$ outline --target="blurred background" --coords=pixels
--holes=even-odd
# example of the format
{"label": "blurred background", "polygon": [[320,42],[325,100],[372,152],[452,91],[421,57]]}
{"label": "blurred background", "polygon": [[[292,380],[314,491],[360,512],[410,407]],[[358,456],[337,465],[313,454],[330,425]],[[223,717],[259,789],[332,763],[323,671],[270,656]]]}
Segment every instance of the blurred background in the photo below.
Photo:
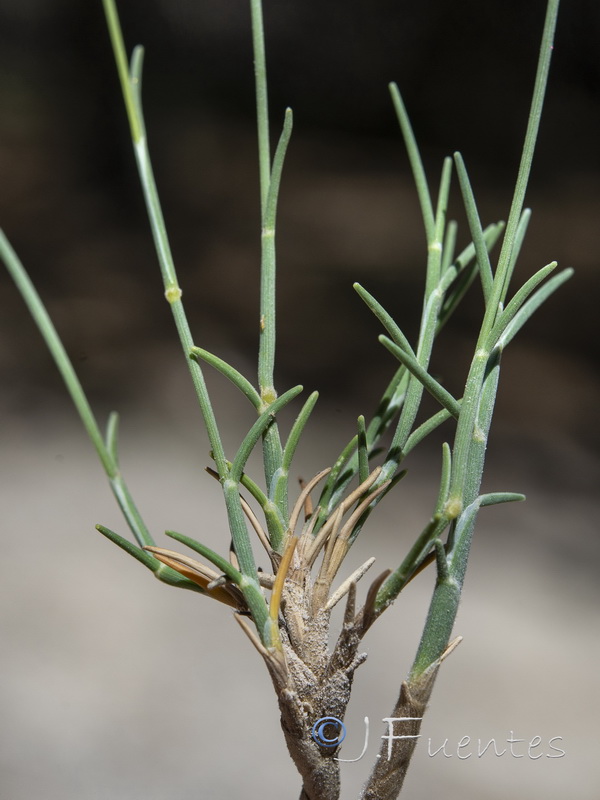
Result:
{"label": "blurred background", "polygon": [[[0,429],[2,566],[0,722],[0,798],[225,798],[240,792],[240,774],[247,774],[246,798],[295,794],[298,780],[285,755],[266,671],[223,610],[162,586],[92,532],[96,521],[123,531],[97,465],[39,336],[7,275],[0,270]],[[466,636],[439,680],[424,735],[456,743],[463,737],[564,737],[564,759],[430,757],[418,750],[406,795],[423,799],[443,785],[445,797],[499,800],[508,797],[595,799],[600,788],[592,754],[599,695],[595,681],[597,613],[598,388],[596,320],[600,105],[600,6],[592,0],[572,0],[561,8],[550,83],[527,203],[534,212],[516,281],[554,259],[577,270],[574,278],[538,312],[507,351],[490,448],[486,488],[525,491],[528,503],[483,513],[457,632]],[[353,432],[357,413],[370,414],[395,365],[376,340],[380,328],[351,288],[356,279],[383,301],[411,339],[416,335],[426,249],[417,200],[387,88],[392,79],[401,86],[434,188],[445,155],[462,150],[485,223],[506,218],[524,135],[545,2],[360,0],[351,3],[282,0],[265,8],[273,136],[277,137],[286,105],[294,109],[295,127],[284,173],[278,221],[278,389],[300,382],[322,397],[296,468],[306,478],[330,463]],[[151,530],[180,529],[222,550],[224,518],[216,488],[203,474],[208,449],[166,305],[136,175],[120,93],[100,2],[0,0],[0,222],[47,304],[101,420],[113,407],[122,411],[122,462]],[[120,9],[126,42],[145,44],[144,99],[151,151],[186,307],[197,343],[229,360],[252,378],[258,327],[259,214],[252,61],[248,3],[178,0],[130,0]],[[364,715],[371,718],[371,746],[364,760],[344,767],[345,798],[355,798],[411,657],[425,612],[431,577],[423,577],[368,638],[369,662],[358,672],[356,699],[349,712],[348,759],[361,752]],[[412,460],[405,486],[383,504],[354,560],[377,554],[377,570],[394,565],[431,510],[437,488],[439,440]],[[436,347],[432,370],[453,391],[460,392],[482,308],[476,285]],[[252,417],[228,386],[208,376],[231,451]],[[467,242],[466,227],[455,190],[451,209]]]}

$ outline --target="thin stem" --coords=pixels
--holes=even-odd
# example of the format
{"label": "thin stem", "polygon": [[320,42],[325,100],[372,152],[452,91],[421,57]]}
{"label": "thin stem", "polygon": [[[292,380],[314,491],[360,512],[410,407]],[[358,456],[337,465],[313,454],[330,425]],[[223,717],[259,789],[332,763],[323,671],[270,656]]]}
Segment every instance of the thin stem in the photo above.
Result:
{"label": "thin stem", "polygon": [[424,223],[427,242],[428,246],[433,239],[435,226],[433,207],[426,176],[419,150],[406,109],[397,84],[391,83],[389,87],[390,92],[409,158],[421,207],[421,211]]}
{"label": "thin stem", "polygon": [[[255,69],[255,85],[258,139],[261,210],[261,259],[258,376],[259,392],[265,409],[277,398],[274,382],[276,331],[276,272],[275,223],[279,185],[283,163],[292,128],[292,110],[287,110],[282,134],[271,166],[267,78],[262,0],[250,0],[253,48]],[[263,458],[266,484],[270,487],[276,474],[282,467],[283,453],[278,427],[275,423],[266,430],[263,439]],[[287,484],[278,483],[277,502],[278,510],[284,519],[288,516]]]}
{"label": "thin stem", "polygon": [[509,215],[497,267],[492,294],[487,308],[481,335],[486,336],[494,323],[499,303],[510,279],[510,271],[514,264],[512,253],[518,238],[519,226],[537,138],[546,89],[553,47],[553,43],[560,0],[548,0],[543,32],[531,106],[522,154]]}
{"label": "thin stem", "polygon": [[499,351],[490,352],[486,345],[501,308],[515,260],[513,256],[515,246],[519,246],[523,228],[522,213],[525,192],[530,171],[543,103],[549,68],[559,0],[548,0],[532,103],[522,156],[505,235],[473,360],[466,385],[456,432],[449,496],[446,506],[456,511],[457,521],[451,537],[453,548],[448,558],[448,571],[439,575],[420,644],[410,675],[411,680],[419,677],[443,654],[450,638],[458,607],[476,516],[481,500],[478,496],[481,483],[486,446],[491,422],[499,375]]}
{"label": "thin stem", "polygon": [[270,181],[270,144],[267,83],[265,43],[262,4],[262,0],[250,0],[255,76],[255,86],[257,117],[260,183],[261,215],[265,214]]}
{"label": "thin stem", "polygon": [[547,9],[529,119],[518,175],[505,234],[493,283],[480,332],[475,354],[467,382],[462,406],[464,410],[459,419],[456,436],[453,462],[456,470],[452,482],[451,495],[468,503],[472,502],[477,493],[464,496],[469,469],[469,454],[472,438],[481,439],[483,432],[475,429],[475,421],[479,410],[483,383],[488,367],[490,351],[486,345],[496,320],[501,311],[501,298],[505,296],[509,278],[509,269],[515,266],[511,255],[518,237],[525,192],[531,166],[543,103],[551,57],[559,0],[548,0]]}
{"label": "thin stem", "polygon": [[154,542],[136,506],[120,471],[117,458],[116,435],[116,417],[109,426],[108,446],[105,442],[93,412],[67,353],[41,299],[20,260],[3,232],[0,229],[0,253],[54,360],[89,437],[97,453],[119,506],[133,534],[140,545],[152,545]]}
{"label": "thin stem", "polygon": [[226,460],[216,421],[200,366],[188,357],[194,344],[181,299],[182,292],[179,285],[147,146],[141,99],[141,84],[143,60],[143,50],[139,47],[135,48],[129,72],[124,67],[127,59],[114,0],[103,0],[112,43],[133,138],[134,151],[152,233],[165,289],[165,297],[170,306],[198,399],[215,461],[221,478],[225,478],[227,474]]}
{"label": "thin stem", "polygon": [[264,403],[269,404],[276,396],[274,385],[274,374],[276,335],[276,251],[275,244],[277,203],[283,163],[292,130],[292,114],[289,108],[286,113],[283,131],[275,155],[262,222],[261,245],[261,275],[258,377],[260,393]]}
{"label": "thin stem", "polygon": [[54,360],[64,381],[90,439],[95,448],[106,473],[110,479],[117,474],[117,467],[106,446],[95,417],[68,355],[52,321],[39,295],[19,258],[4,233],[0,229],[0,253],[13,280],[16,285]]}
{"label": "thin stem", "polygon": [[103,4],[110,37],[116,62],[122,91],[133,141],[137,142],[142,138],[143,127],[137,113],[136,105],[132,89],[131,78],[128,65],[121,27],[114,0],[103,0]]}

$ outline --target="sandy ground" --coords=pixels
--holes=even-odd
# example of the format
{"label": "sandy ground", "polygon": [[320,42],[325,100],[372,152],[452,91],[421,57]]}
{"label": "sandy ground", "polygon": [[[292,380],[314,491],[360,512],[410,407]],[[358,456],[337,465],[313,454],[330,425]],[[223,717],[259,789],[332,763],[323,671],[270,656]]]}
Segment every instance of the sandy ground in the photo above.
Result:
{"label": "sandy ground", "polygon": [[[68,407],[63,415],[10,418],[2,431],[0,505],[2,518],[0,700],[0,798],[10,800],[171,800],[297,797],[300,783],[282,742],[274,696],[263,665],[226,610],[199,597],[163,586],[94,531],[96,521],[125,532],[93,454]],[[559,440],[515,451],[516,437],[500,430],[491,460],[493,488],[526,490],[528,503],[484,510],[456,630],[465,638],[440,675],[403,796],[418,800],[442,795],[447,800],[505,800],[511,796],[542,800],[593,800],[600,795],[597,748],[598,585],[596,575],[598,548],[593,535],[595,462],[572,443]],[[127,411],[122,421],[122,465],[138,503],[158,538],[166,527],[181,530],[223,550],[225,535],[218,488],[202,471],[206,449],[187,391],[174,382],[142,415]],[[354,698],[347,717],[348,737],[340,755],[356,759],[363,747],[367,716],[371,733],[364,759],[343,765],[343,800],[354,799],[374,757],[401,679],[409,667],[427,605],[431,573],[413,583],[364,641],[370,657],[357,674]],[[348,569],[374,553],[378,569],[393,565],[428,513],[436,491],[437,457],[416,462],[403,488],[382,505],[352,556]],[[333,412],[325,429],[312,428],[296,468],[306,476],[327,464],[348,432]],[[476,753],[493,737],[501,755]],[[219,412],[232,413],[224,401]]]}

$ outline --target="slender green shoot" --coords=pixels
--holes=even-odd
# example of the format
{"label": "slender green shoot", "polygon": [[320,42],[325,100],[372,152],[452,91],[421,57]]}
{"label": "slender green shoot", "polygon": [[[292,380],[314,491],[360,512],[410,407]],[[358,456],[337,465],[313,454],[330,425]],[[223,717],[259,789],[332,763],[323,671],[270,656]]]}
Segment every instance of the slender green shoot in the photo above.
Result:
{"label": "slender green shoot", "polygon": [[116,440],[117,436],[116,416],[111,419],[106,444],[100,430],[97,421],[73,367],[72,363],[37,291],[33,285],[23,265],[3,232],[0,230],[0,254],[21,294],[54,360],[89,437],[96,451],[121,510],[133,534],[140,545],[152,545],[154,542],[132,498],[118,465]]}
{"label": "slender green shoot", "polygon": [[420,153],[404,103],[396,83],[390,83],[389,88],[393,103],[403,136],[413,175],[420,203],[422,216],[424,224],[427,243],[429,245],[434,239],[435,225],[432,201],[424,168]]}

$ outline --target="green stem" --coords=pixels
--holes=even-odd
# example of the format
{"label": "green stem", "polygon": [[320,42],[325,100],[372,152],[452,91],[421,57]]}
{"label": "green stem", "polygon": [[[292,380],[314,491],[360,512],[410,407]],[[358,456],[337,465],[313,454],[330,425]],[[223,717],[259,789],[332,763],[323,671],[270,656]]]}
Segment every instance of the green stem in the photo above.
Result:
{"label": "green stem", "polygon": [[0,229],[0,254],[46,344],[54,360],[89,437],[97,453],[119,506],[133,534],[140,545],[154,545],[153,540],[132,498],[119,468],[116,447],[116,422],[114,418],[109,427],[109,447],[105,442],[93,412],[67,353],[41,299],[17,255],[3,232]]}
{"label": "green stem", "polygon": [[[262,0],[250,0],[253,48],[255,71],[255,84],[261,208],[261,255],[258,375],[259,390],[264,410],[277,398],[274,382],[275,349],[276,341],[276,270],[275,225],[278,193],[284,157],[291,133],[292,123],[291,109],[287,109],[282,135],[271,165],[266,60]],[[283,451],[277,424],[273,423],[266,431],[263,438],[263,455],[265,478],[270,498],[273,499],[275,489],[271,490],[275,476],[281,474]],[[279,480],[277,495],[278,510],[282,517],[287,520],[288,514],[287,484]]]}
{"label": "green stem", "polygon": [[427,243],[429,245],[433,238],[435,225],[433,207],[426,176],[419,150],[407,112],[397,84],[391,83],[389,87],[393,103],[404,140],[415,183],[421,207],[421,212],[424,223]]}
{"label": "green stem", "polygon": [[123,67],[127,63],[125,47],[114,0],[103,0],[110,34],[133,138],[134,151],[155,247],[159,262],[165,290],[165,297],[170,305],[181,344],[184,351],[207,431],[213,455],[220,477],[225,478],[227,474],[226,459],[201,368],[189,355],[194,345],[181,298],[182,292],[179,285],[147,145],[141,98],[141,86],[143,59],[143,48],[135,47],[129,72]]}
{"label": "green stem", "polygon": [[261,210],[261,217],[265,215],[270,181],[270,143],[266,63],[262,0],[250,0],[255,76],[255,86],[257,117]]}
{"label": "green stem", "polygon": [[499,309],[499,305],[505,296],[510,278],[510,272],[514,265],[512,253],[518,238],[521,216],[537,138],[549,72],[559,4],[559,0],[548,0],[543,32],[531,106],[522,154],[509,215],[494,280],[493,290],[486,311],[482,333],[482,340],[490,331]]}
{"label": "green stem", "polygon": [[506,230],[476,349],[466,385],[456,432],[449,497],[446,505],[458,518],[449,539],[448,570],[439,574],[419,647],[410,675],[410,680],[416,679],[442,655],[449,642],[457,611],[477,513],[482,500],[478,496],[481,483],[485,453],[499,377],[499,351],[492,352],[486,347],[496,320],[501,311],[514,263],[513,253],[521,238],[523,205],[540,119],[549,68],[559,0],[548,0],[547,9],[531,108],[519,171]]}
{"label": "green stem", "polygon": [[135,144],[142,138],[143,126],[138,116],[132,86],[132,80],[127,62],[126,51],[119,19],[114,0],[103,0],[104,11],[115,58],[132,138]]}

